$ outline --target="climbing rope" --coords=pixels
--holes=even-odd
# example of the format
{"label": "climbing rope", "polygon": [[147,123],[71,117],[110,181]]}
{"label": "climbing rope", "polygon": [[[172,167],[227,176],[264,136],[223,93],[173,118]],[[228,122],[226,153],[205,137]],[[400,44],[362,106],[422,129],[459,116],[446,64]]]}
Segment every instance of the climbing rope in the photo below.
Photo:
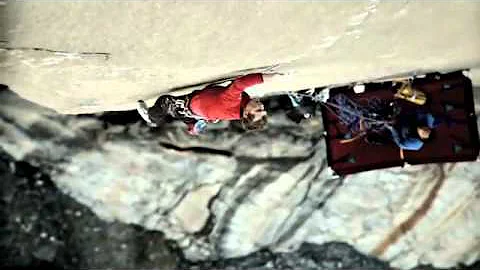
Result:
{"label": "climbing rope", "polygon": [[[298,99],[306,97],[312,99],[312,100],[321,104],[339,119],[343,124],[347,126],[351,133],[356,133],[368,131],[375,132],[379,132],[385,129],[386,125],[390,125],[392,122],[393,115],[389,117],[385,115],[388,113],[387,109],[391,109],[392,104],[387,104],[380,99],[375,97],[364,100],[364,104],[357,103],[343,94],[338,94],[329,99],[332,101],[323,100],[325,101],[320,101],[317,97],[312,94],[305,94],[297,92],[288,94],[290,98],[295,100],[299,103]],[[395,114],[399,112],[391,111]]]}

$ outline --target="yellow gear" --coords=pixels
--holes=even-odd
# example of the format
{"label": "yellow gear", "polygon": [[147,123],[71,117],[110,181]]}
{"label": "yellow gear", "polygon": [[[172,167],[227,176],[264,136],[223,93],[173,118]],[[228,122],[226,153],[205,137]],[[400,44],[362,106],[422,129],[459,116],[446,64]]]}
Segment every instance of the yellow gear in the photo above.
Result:
{"label": "yellow gear", "polygon": [[422,92],[413,88],[412,87],[410,83],[404,83],[397,92],[394,96],[396,98],[400,98],[416,104],[419,105],[423,105],[425,104],[427,99],[425,93]]}

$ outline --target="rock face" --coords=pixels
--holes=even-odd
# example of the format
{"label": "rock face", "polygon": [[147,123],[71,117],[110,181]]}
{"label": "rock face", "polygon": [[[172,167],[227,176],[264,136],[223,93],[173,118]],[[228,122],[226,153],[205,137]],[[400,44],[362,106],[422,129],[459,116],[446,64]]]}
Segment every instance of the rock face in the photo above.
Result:
{"label": "rock face", "polygon": [[[397,74],[480,67],[480,31],[478,31],[480,5],[477,1],[454,2],[389,1],[383,2],[375,0],[358,2],[327,2],[313,1],[309,3],[234,1],[227,1],[218,3],[198,2],[177,3],[173,1],[157,2],[91,2],[80,1],[70,2],[0,1],[0,81],[25,98],[63,113],[88,113],[115,110],[134,109],[136,100],[143,99],[150,105],[159,94],[181,88],[254,71],[275,70],[295,74],[290,79],[251,89],[254,95],[263,95],[280,90],[298,90],[311,87],[370,79]],[[477,68],[476,77],[480,83],[480,73]]]}
{"label": "rock face", "polygon": [[100,219],[89,209],[63,193],[55,187],[48,174],[24,161],[17,161],[0,149],[0,177],[1,181],[0,198],[1,229],[0,242],[0,267],[5,270],[9,267],[35,269],[39,268],[54,269],[104,269],[108,268],[125,269],[162,269],[169,270],[174,269],[180,260],[178,254],[165,239],[161,232],[148,231],[144,228],[117,222],[107,222]]}
{"label": "rock face", "polygon": [[366,172],[342,178],[333,177],[327,168],[321,122],[317,119],[297,125],[287,120],[280,111],[275,112],[275,102],[269,103],[273,114],[268,129],[259,133],[240,133],[235,127],[221,123],[211,127],[206,135],[192,138],[184,132],[184,125],[175,123],[152,131],[140,122],[130,125],[107,124],[90,117],[76,117],[61,115],[20,99],[4,91],[1,95],[2,105],[0,109],[0,146],[15,159],[24,160],[48,170],[57,187],[91,209],[97,215],[105,220],[136,224],[148,229],[164,232],[166,237],[175,240],[187,259],[194,261],[213,261],[241,257],[257,251],[288,252],[299,250],[304,243],[321,244],[336,241],[348,243],[363,253],[372,255],[397,267],[406,269],[423,264],[431,264],[437,267],[451,267],[460,263],[471,264],[479,258],[480,223],[479,188],[480,166],[476,163],[435,164]]}
{"label": "rock face", "polygon": [[88,209],[57,189],[47,174],[40,169],[23,161],[17,161],[4,152],[0,152],[0,176],[2,180],[0,192],[0,211],[2,219],[0,241],[1,258],[0,265],[3,269],[33,268],[62,269],[163,269],[167,270],[178,269],[233,269],[237,270],[248,269],[268,270],[273,269],[337,269],[351,268],[380,269],[389,269],[386,264],[358,253],[349,245],[338,243],[331,243],[323,245],[304,244],[297,252],[278,254],[263,250],[241,258],[210,261],[192,262],[185,260],[173,243],[165,240],[161,232],[146,230],[138,226],[116,222],[104,222]]}
{"label": "rock face", "polygon": [[[145,99],[150,105],[160,93],[191,90],[213,80],[256,71],[279,71],[294,74],[283,80],[249,89],[253,95],[267,95],[273,92],[362,80],[401,74],[473,67],[473,82],[480,83],[478,18],[480,4],[475,2],[453,3],[394,2],[306,3],[224,2],[220,3],[132,2],[63,2],[49,3],[0,1],[0,80],[21,96],[44,107],[23,100],[5,91],[0,93],[0,146],[14,163],[22,161],[47,171],[56,186],[105,220],[138,225],[145,229],[164,232],[166,238],[174,240],[187,259],[199,264],[185,263],[190,267],[210,267],[204,261],[225,265],[237,258],[249,258],[248,262],[260,260],[262,267],[288,266],[292,256],[306,269],[313,263],[308,254],[325,251],[315,245],[337,241],[347,243],[362,252],[404,269],[430,263],[437,267],[451,267],[460,263],[471,264],[478,259],[480,238],[479,167],[477,163],[438,164],[374,171],[341,178],[333,177],[327,167],[322,125],[318,119],[299,125],[289,122],[280,111],[273,115],[269,129],[259,133],[242,133],[233,125],[218,123],[204,136],[193,138],[185,134],[181,125],[173,124],[152,131],[140,122],[129,125],[106,123],[91,117],[73,117],[55,113],[89,113],[133,108],[137,99]],[[30,249],[34,257],[49,261],[56,260],[61,244],[41,245],[41,240]],[[124,264],[120,267],[148,267],[152,264]],[[295,255],[270,256],[270,252]],[[81,266],[105,266],[100,262]],[[165,250],[165,260],[173,260]]]}

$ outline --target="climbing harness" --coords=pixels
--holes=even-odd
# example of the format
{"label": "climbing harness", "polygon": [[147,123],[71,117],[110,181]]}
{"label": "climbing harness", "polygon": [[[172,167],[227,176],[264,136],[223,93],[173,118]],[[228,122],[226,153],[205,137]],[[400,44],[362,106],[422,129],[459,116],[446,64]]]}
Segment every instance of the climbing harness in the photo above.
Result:
{"label": "climbing harness", "polygon": [[190,96],[185,97],[187,98],[174,98],[174,114],[176,114],[180,116],[181,117],[188,118],[192,118],[198,120],[204,120],[204,117],[199,116],[195,114],[190,110],[188,105],[190,102]]}
{"label": "climbing harness", "polygon": [[[157,101],[159,107],[162,108],[163,113],[166,117],[168,115],[180,119],[193,119],[198,121],[201,120],[205,120],[204,118],[193,113],[189,108],[189,104],[191,96],[178,97],[167,95],[161,97],[161,101]],[[149,114],[147,104],[142,100],[137,101],[137,110],[140,115],[147,124],[152,127],[157,127],[157,125],[151,118]]]}

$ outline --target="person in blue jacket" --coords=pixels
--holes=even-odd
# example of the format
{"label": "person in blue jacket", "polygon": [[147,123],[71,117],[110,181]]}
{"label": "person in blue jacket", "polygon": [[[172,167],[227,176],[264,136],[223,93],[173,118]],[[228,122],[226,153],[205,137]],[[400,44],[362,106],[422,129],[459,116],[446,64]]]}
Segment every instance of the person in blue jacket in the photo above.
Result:
{"label": "person in blue jacket", "polygon": [[396,144],[403,150],[412,150],[416,151],[420,150],[423,146],[426,140],[428,140],[431,136],[432,131],[436,125],[436,120],[432,114],[423,112],[417,112],[410,114],[400,115],[393,125],[386,125],[387,129],[389,129],[393,139]]}

